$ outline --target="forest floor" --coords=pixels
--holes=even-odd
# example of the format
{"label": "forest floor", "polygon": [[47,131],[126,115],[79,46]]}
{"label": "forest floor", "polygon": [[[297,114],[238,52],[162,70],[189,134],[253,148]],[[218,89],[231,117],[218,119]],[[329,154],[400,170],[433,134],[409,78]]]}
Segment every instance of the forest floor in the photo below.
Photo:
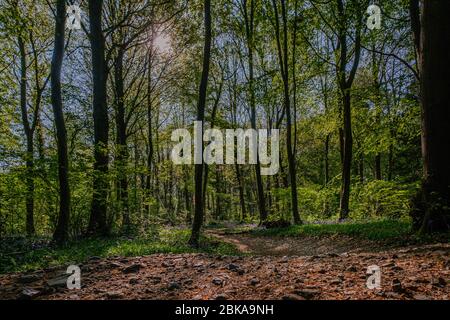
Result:
{"label": "forest floor", "polygon": [[[0,299],[208,299],[284,299],[293,300],[316,299],[441,299],[450,300],[450,242],[393,244],[342,234],[290,236],[279,236],[254,230],[252,225],[238,228],[232,227],[207,229],[208,236],[233,245],[241,252],[237,255],[225,255],[206,253],[179,253],[175,254],[161,253],[131,257],[91,257],[81,264],[81,289],[70,290],[66,288],[65,268],[49,267],[41,270],[0,275]],[[367,289],[367,267],[375,264],[381,268],[381,289]]]}
{"label": "forest floor", "polygon": [[213,230],[206,233],[217,238],[224,242],[234,245],[240,252],[251,255],[262,256],[311,256],[325,254],[334,254],[380,250],[383,248],[379,246],[375,247],[373,242],[365,239],[358,239],[358,241],[351,237],[343,235],[337,235],[310,237],[267,237],[255,236],[244,232],[231,234],[225,231],[221,231]]}

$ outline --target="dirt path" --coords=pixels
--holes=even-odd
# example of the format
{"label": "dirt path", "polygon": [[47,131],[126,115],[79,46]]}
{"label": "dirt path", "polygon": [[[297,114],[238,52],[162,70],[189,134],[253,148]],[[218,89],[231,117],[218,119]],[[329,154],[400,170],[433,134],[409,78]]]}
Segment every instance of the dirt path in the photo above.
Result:
{"label": "dirt path", "polygon": [[[254,239],[246,235],[224,235],[216,232],[216,236],[234,243],[244,252],[260,255],[239,257],[198,254],[157,254],[143,257],[102,259],[94,257],[80,266],[82,289],[68,290],[65,286],[65,279],[59,280],[66,269],[47,269],[29,273],[0,275],[0,299],[186,299],[287,299],[291,300],[320,299],[450,299],[450,291],[448,283],[450,279],[450,244],[441,244],[413,247],[376,252],[365,252],[348,244],[348,252],[337,253],[348,240],[328,239],[311,243],[304,248],[298,247],[306,244],[300,239]],[[373,290],[366,288],[367,268],[370,264],[381,267],[381,288]],[[291,241],[288,247],[282,243],[286,240]],[[330,248],[330,240],[335,243]],[[308,256],[303,254],[315,252]],[[329,252],[321,254],[325,249]]]}
{"label": "dirt path", "polygon": [[228,233],[224,230],[216,230],[207,230],[208,234],[225,242],[235,245],[240,252],[258,256],[309,256],[325,254],[357,253],[360,252],[374,252],[384,250],[388,248],[368,240],[358,239],[340,235],[315,237],[259,237],[253,236],[247,233]]}

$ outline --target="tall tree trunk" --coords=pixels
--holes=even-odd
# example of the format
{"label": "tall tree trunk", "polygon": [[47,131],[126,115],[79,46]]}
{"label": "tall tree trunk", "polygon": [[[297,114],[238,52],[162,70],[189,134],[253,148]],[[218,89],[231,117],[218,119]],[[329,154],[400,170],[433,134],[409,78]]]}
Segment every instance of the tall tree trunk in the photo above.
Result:
{"label": "tall tree trunk", "polygon": [[[210,121],[211,129],[213,129],[215,124],[215,119],[217,112],[222,92],[223,82],[223,78],[222,81],[219,87],[213,106],[211,114],[211,119]],[[206,194],[207,190],[208,178],[209,168],[208,166],[205,162],[204,164],[203,185],[202,189],[203,191],[203,203],[205,203]]]}
{"label": "tall tree trunk", "polygon": [[[295,63],[293,60],[293,75],[294,89],[293,93],[294,109],[294,143],[292,140],[292,127],[291,112],[289,92],[289,75],[288,71],[289,67],[288,54],[288,34],[287,27],[288,29],[287,10],[285,0],[281,0],[282,8],[284,43],[284,52],[285,74],[285,82],[284,87],[285,95],[287,127],[287,152],[288,158],[290,179],[291,183],[292,211],[294,222],[296,224],[302,224],[298,209],[298,199],[296,167],[295,151],[296,139],[296,90],[295,67]],[[295,6],[295,18],[294,28],[296,29],[297,21],[297,0]],[[295,53],[295,36],[294,39],[294,48],[293,52]],[[296,34],[296,30],[295,30],[294,34]]]}
{"label": "tall tree trunk", "polygon": [[151,179],[152,173],[153,155],[154,149],[153,151],[152,120],[152,108],[153,106],[152,101],[153,97],[152,92],[152,73],[153,51],[154,31],[152,25],[151,30],[151,42],[148,54],[148,59],[147,82],[147,123],[148,127],[147,136],[148,142],[147,165],[147,170],[145,190],[146,198],[145,211],[150,215],[150,207],[148,203],[149,199],[151,195]]}
{"label": "tall tree trunk", "polygon": [[54,48],[51,66],[51,98],[55,122],[57,138],[58,162],[59,194],[60,205],[58,222],[52,238],[58,243],[62,243],[68,240],[69,232],[70,206],[70,191],[68,175],[69,163],[68,159],[67,136],[63,112],[63,108],[61,92],[61,70],[64,56],[66,12],[66,7],[65,0],[58,0],[56,6],[55,37]]}
{"label": "tall tree trunk", "polygon": [[347,218],[349,213],[350,183],[351,185],[351,170],[353,151],[352,122],[351,109],[351,89],[360,62],[361,46],[362,12],[358,15],[357,28],[354,46],[354,59],[348,76],[347,77],[348,63],[348,45],[347,40],[348,34],[347,25],[345,21],[346,14],[343,0],[337,0],[338,17],[339,21],[338,26],[339,58],[337,63],[338,67],[338,80],[342,101],[343,126],[340,138],[341,142],[342,175],[341,182],[340,205],[340,220]]}
{"label": "tall tree trunk", "polygon": [[117,56],[115,60],[115,71],[114,75],[115,77],[116,105],[117,109],[116,118],[116,130],[117,138],[116,136],[117,152],[118,186],[118,198],[122,212],[122,227],[125,232],[130,226],[130,220],[128,198],[128,182],[126,170],[128,158],[127,139],[125,116],[125,104],[123,66],[124,52],[122,48],[119,48]]}
{"label": "tall tree trunk", "polygon": [[[154,144],[152,144],[154,147],[154,154],[152,155],[153,171],[153,186],[160,186],[160,180],[159,169],[158,164],[161,163],[161,158],[159,132],[157,129],[154,134]],[[159,216],[160,208],[160,188],[153,188],[152,193],[155,198],[156,202],[155,209],[156,209],[155,216]],[[156,127],[160,122],[160,108],[155,108],[155,121]],[[155,158],[156,155],[156,160]]]}
{"label": "tall tree trunk", "polygon": [[[205,29],[204,46],[203,59],[202,74],[199,89],[199,98],[197,108],[197,121],[201,121],[203,124],[204,118],[209,71],[210,63],[210,55],[212,38],[211,21],[211,0],[204,0],[204,21]],[[200,230],[203,222],[204,208],[202,187],[203,169],[203,164],[196,164],[194,176],[195,176],[195,210],[191,236],[188,243],[196,248],[199,244]],[[203,139],[201,139],[201,146],[200,150],[203,150]],[[202,130],[202,136],[203,134],[203,128]]]}
{"label": "tall tree trunk", "polygon": [[18,38],[19,49],[20,53],[21,76],[20,83],[20,101],[22,121],[26,139],[27,149],[25,158],[26,166],[26,193],[25,197],[26,205],[26,231],[28,236],[35,234],[34,217],[34,158],[33,129],[28,119],[27,104],[27,64],[25,44],[21,34]]}
{"label": "tall tree trunk", "polygon": [[[375,99],[374,97],[375,106],[375,110],[376,114],[375,117],[377,129],[381,127],[382,106],[381,85],[379,78],[380,70],[380,66],[381,62],[376,59],[375,49],[375,45],[373,45],[372,60],[372,71],[374,91]],[[377,152],[374,159],[374,174],[375,180],[382,180],[381,157],[381,153]]]}
{"label": "tall tree trunk", "polygon": [[[253,55],[254,45],[254,32],[255,28],[254,24],[255,4],[254,0],[243,0],[242,5],[243,9],[245,26],[248,55],[247,57],[248,61],[249,74],[248,83],[250,106],[251,128],[256,130],[256,102],[254,88],[254,59]],[[261,173],[261,168],[258,154],[255,166],[255,170],[259,212],[260,216],[260,223],[263,223],[267,218],[266,202]],[[250,6],[250,11],[248,7],[248,6]]]}
{"label": "tall tree trunk", "polygon": [[301,224],[302,222],[299,215],[298,208],[297,181],[296,183],[296,166],[295,155],[293,151],[292,136],[292,125],[291,116],[290,97],[289,76],[288,67],[289,69],[288,56],[288,34],[287,30],[288,26],[287,17],[287,12],[285,0],[281,0],[281,10],[283,25],[283,47],[281,46],[280,35],[280,31],[278,11],[276,0],[272,0],[274,10],[275,18],[276,37],[280,69],[283,81],[284,97],[284,104],[286,115],[287,154],[288,160],[288,169],[290,181],[292,214],[295,224]]}
{"label": "tall tree trunk", "polygon": [[90,219],[87,233],[104,235],[108,234],[107,217],[107,199],[109,186],[108,179],[108,142],[109,128],[107,108],[107,96],[106,92],[107,78],[107,68],[105,58],[105,40],[102,29],[102,16],[103,0],[89,0],[88,7],[89,7],[90,39],[92,55],[93,97],[94,138],[94,165],[93,194]]}
{"label": "tall tree trunk", "polygon": [[[331,133],[327,133],[325,137],[324,146],[324,160],[323,158],[324,164],[324,186],[326,187],[328,184],[330,179],[329,168],[329,155],[330,145]],[[326,73],[325,75],[325,79],[321,78],[320,82],[323,96],[324,108],[325,117],[328,113],[329,106],[328,103],[328,77]]]}
{"label": "tall tree trunk", "polygon": [[351,168],[353,148],[352,126],[351,121],[351,99],[349,89],[348,89],[343,92],[343,116],[344,120],[343,133],[343,152],[342,175],[341,195],[340,200],[340,219],[344,219],[347,218],[349,211],[350,183],[351,183]]}
{"label": "tall tree trunk", "polygon": [[[422,133],[423,178],[422,187],[415,200],[412,214],[416,228],[420,227],[420,233],[450,230],[450,152],[450,137],[448,126],[450,119],[450,66],[448,45],[450,41],[450,22],[443,12],[450,12],[450,1],[427,0],[422,2],[421,7],[422,11],[420,25],[420,33],[418,47],[421,85]],[[412,5],[412,13],[418,12],[418,2],[414,1],[416,6]],[[418,17],[413,15],[412,21],[417,23]]]}

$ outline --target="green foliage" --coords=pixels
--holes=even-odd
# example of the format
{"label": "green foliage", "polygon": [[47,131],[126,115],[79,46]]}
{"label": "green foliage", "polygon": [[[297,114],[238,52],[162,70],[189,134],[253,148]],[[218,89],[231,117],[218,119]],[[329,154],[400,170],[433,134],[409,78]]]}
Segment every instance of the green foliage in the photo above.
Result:
{"label": "green foliage", "polygon": [[339,189],[330,185],[329,187],[317,189],[318,188],[308,188],[304,187],[298,188],[299,198],[299,209],[302,215],[305,219],[303,220],[309,221],[327,218],[329,218],[336,215],[338,210],[339,202]]}
{"label": "green foliage", "polygon": [[[303,220],[310,221],[328,218],[334,215],[337,211],[339,203],[339,190],[333,187],[321,188],[318,186],[312,186],[308,187],[299,187],[298,190],[299,200],[298,198],[299,211]],[[276,221],[280,220],[291,221],[291,216],[289,211],[290,189],[288,188],[277,188],[273,194],[277,203],[272,206],[272,212],[269,216],[269,221]],[[283,208],[283,210],[277,210],[277,206]]]}
{"label": "green foliage", "polygon": [[4,238],[0,243],[0,273],[14,272],[32,270],[56,266],[62,266],[71,263],[81,263],[90,257],[95,256],[103,257],[120,256],[135,256],[148,255],[156,253],[190,253],[201,252],[210,254],[225,255],[238,255],[239,253],[233,245],[216,240],[206,236],[202,236],[199,249],[194,249],[186,244],[191,233],[187,229],[170,229],[160,229],[158,239],[137,237],[139,238],[118,237],[85,239],[72,242],[62,247],[54,247],[49,244],[48,239],[44,238],[27,239],[23,238]]}
{"label": "green foliage", "polygon": [[411,220],[406,218],[397,220],[385,219],[351,221],[340,223],[306,224],[302,225],[294,225],[287,228],[261,229],[252,229],[251,234],[256,236],[281,237],[314,237],[337,236],[347,236],[364,240],[374,241],[374,246],[378,246],[381,244],[387,244],[397,246],[411,244],[421,244],[441,242],[446,243],[450,242],[450,232],[431,235],[426,234],[422,235],[413,232]]}
{"label": "green foliage", "polygon": [[[203,6],[201,1],[193,1],[186,5],[176,1],[167,6],[155,4],[140,12],[138,1],[117,2],[118,17],[105,10],[104,27],[109,59],[114,59],[123,36],[142,29],[143,33],[130,43],[124,58],[126,73],[123,80],[125,88],[126,148],[118,144],[115,68],[111,67],[106,100],[109,110],[110,141],[99,149],[109,157],[107,222],[113,234],[122,231],[123,212],[128,209],[132,226],[128,229],[129,235],[146,236],[147,245],[134,242],[126,247],[96,240],[100,246],[113,246],[119,252],[163,250],[165,241],[158,230],[162,224],[181,225],[193,212],[194,184],[194,166],[174,166],[170,158],[172,130],[184,127],[191,130],[197,104],[203,42]],[[23,38],[27,55],[27,105],[29,118],[40,119],[34,134],[34,216],[37,235],[46,237],[54,231],[58,214],[58,189],[57,150],[48,82],[43,92],[40,108],[36,109],[37,90],[47,79],[53,45],[54,19],[49,6],[35,1],[23,0],[16,7],[12,1],[0,4],[0,108],[0,236],[25,234],[25,204],[26,184],[25,155],[26,143],[20,109],[20,57],[17,40]],[[294,20],[294,2],[287,3],[289,72],[291,91],[291,99],[300,214],[304,221],[336,219],[338,215],[341,165],[340,130],[342,126],[342,105],[335,64],[336,32],[341,19],[349,33],[354,35],[358,17],[366,10],[360,1],[345,1],[346,15],[338,17],[336,4],[316,3],[313,7],[299,2],[298,21]],[[368,50],[362,50],[362,56],[351,92],[352,110],[353,159],[350,214],[355,219],[378,217],[401,218],[407,216],[409,201],[421,174],[420,131],[420,109],[417,97],[418,85],[412,74],[390,55],[373,54]],[[250,87],[247,37],[241,3],[219,0],[212,3],[214,35],[205,116],[217,128],[249,128],[251,87],[255,98],[257,128],[281,128],[280,158],[282,168],[277,176],[262,177],[270,221],[291,221],[291,193],[288,184],[285,130],[286,118],[283,109],[283,80],[280,75],[274,26],[274,11],[270,2],[255,1],[253,52],[254,80]],[[68,38],[62,77],[62,91],[68,140],[69,178],[71,197],[70,235],[74,240],[86,231],[91,211],[94,169],[93,147],[92,72],[88,40],[84,32],[72,32]],[[205,206],[205,220],[259,221],[254,165],[240,165],[239,182],[235,166],[209,166]],[[366,48],[374,47],[413,62],[414,51],[410,37],[405,37],[410,31],[407,0],[383,2],[383,13],[395,19],[384,19],[384,30],[364,32],[362,42]],[[164,29],[171,41],[170,53],[151,53],[152,62],[146,61],[153,39],[145,39],[151,28],[157,38],[161,36],[159,28]],[[396,182],[372,181],[373,159],[380,155],[382,177]],[[119,197],[119,180],[125,176],[128,183],[126,201]],[[354,59],[354,40],[348,36],[349,62]],[[167,20],[167,25],[148,25],[149,30],[139,24]],[[244,210],[241,209],[240,192],[244,195]],[[121,21],[121,32],[112,31]],[[212,109],[217,98],[217,111],[213,116]],[[294,38],[294,21],[298,23]],[[325,161],[329,170],[325,178]]]}
{"label": "green foliage", "polygon": [[[396,219],[408,217],[410,209],[410,200],[418,187],[418,183],[404,184],[392,181],[378,180],[374,180],[363,184],[359,183],[355,183],[351,192],[350,205],[350,218],[357,220],[369,218],[389,218]],[[338,184],[332,183],[325,188],[315,185],[298,188],[299,202],[299,211],[303,220],[310,222],[327,219],[337,219],[339,208],[339,197],[340,189]],[[277,205],[273,205],[272,213],[269,217],[270,221],[283,220],[290,220],[290,215],[287,204],[290,198],[290,189],[276,189],[273,193],[278,202],[278,206],[284,207],[284,210],[276,210]]]}
{"label": "green foliage", "polygon": [[343,235],[372,240],[391,240],[409,235],[411,228],[409,220],[394,220],[384,219],[382,220],[338,223],[328,224],[313,224],[295,225],[288,228],[284,228],[252,231],[252,233],[259,236],[281,236],[285,237],[294,236],[318,236],[339,235]]}
{"label": "green foliage", "polygon": [[380,180],[374,180],[362,185],[360,184],[356,185],[351,195],[350,201],[352,210],[351,213],[351,217],[356,219],[363,218],[385,217],[392,218],[404,218],[408,216],[410,209],[410,201],[418,186],[417,184],[400,184],[395,182]]}

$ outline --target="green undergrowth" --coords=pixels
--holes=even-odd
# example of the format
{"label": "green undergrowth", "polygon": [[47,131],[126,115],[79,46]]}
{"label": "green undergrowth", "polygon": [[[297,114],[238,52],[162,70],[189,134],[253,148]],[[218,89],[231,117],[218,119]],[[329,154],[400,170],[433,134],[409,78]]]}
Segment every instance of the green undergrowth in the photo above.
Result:
{"label": "green undergrowth", "polygon": [[322,236],[341,235],[370,240],[392,242],[396,241],[400,244],[415,243],[446,242],[450,241],[450,234],[425,235],[420,236],[412,232],[410,219],[393,220],[389,219],[381,220],[357,221],[351,221],[339,223],[327,223],[313,224],[293,225],[286,228],[261,229],[257,228],[249,232],[254,236],[280,237],[294,237],[309,236],[313,237]]}
{"label": "green undergrowth", "polygon": [[102,257],[123,256],[128,257],[148,255],[156,253],[205,253],[217,255],[238,255],[239,253],[233,245],[202,235],[199,248],[193,248],[187,244],[191,231],[184,229],[162,229],[157,237],[147,238],[138,237],[134,238],[122,237],[96,238],[89,238],[71,242],[61,247],[55,247],[51,245],[48,238],[36,238],[32,239],[20,238],[5,238],[0,240],[0,274],[13,272],[30,271],[49,267],[80,263],[93,256]]}

